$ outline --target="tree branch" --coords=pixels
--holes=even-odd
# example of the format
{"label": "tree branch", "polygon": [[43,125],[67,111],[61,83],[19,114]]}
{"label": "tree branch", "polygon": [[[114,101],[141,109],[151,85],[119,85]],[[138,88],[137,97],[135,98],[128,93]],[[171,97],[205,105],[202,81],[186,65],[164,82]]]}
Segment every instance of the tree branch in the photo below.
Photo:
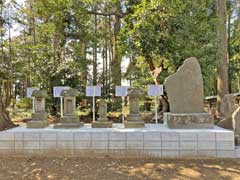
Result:
{"label": "tree branch", "polygon": [[[123,18],[126,14],[125,13],[111,12],[102,12],[90,11],[86,11],[87,14],[99,15],[104,16],[117,16],[121,18]],[[82,12],[81,14],[83,14]]]}

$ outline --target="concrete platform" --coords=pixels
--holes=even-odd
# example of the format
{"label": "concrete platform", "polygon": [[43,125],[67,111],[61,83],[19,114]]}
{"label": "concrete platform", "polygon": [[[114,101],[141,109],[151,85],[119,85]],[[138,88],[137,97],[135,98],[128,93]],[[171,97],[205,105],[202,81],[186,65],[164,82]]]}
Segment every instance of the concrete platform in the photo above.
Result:
{"label": "concrete platform", "polygon": [[41,129],[32,129],[24,127],[19,127],[0,132],[0,154],[38,154],[46,156],[58,153],[62,154],[80,156],[94,153],[107,154],[112,154],[122,156],[150,156],[175,158],[190,157],[198,158],[201,157],[222,157],[233,158],[240,157],[240,147],[235,147],[234,140],[234,133],[216,126],[212,129],[169,129],[164,125],[146,124],[144,128],[124,128],[124,124],[113,124],[113,128],[92,128],[90,124],[85,124],[83,127],[75,129],[55,129],[51,126]]}

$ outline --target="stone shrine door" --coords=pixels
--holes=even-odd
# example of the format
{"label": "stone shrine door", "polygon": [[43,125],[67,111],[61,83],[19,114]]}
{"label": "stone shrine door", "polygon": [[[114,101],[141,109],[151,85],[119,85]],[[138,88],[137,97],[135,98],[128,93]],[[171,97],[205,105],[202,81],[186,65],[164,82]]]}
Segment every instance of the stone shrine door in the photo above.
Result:
{"label": "stone shrine door", "polygon": [[129,106],[130,104],[130,114],[139,114],[139,101],[137,97],[130,97]]}
{"label": "stone shrine door", "polygon": [[35,102],[35,110],[36,112],[40,112],[43,111],[43,106],[42,99],[37,99],[36,97]]}
{"label": "stone shrine door", "polygon": [[67,105],[66,110],[66,114],[73,114],[73,103],[71,99],[68,99],[66,105]]}

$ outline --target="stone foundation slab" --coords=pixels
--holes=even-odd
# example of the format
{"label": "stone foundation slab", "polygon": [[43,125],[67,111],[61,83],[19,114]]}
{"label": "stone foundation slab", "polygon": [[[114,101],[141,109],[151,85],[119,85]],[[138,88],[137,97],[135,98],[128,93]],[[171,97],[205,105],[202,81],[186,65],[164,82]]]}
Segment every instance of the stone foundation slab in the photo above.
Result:
{"label": "stone foundation slab", "polygon": [[112,126],[112,122],[110,121],[102,122],[104,121],[97,121],[92,123],[92,128],[111,128]]}
{"label": "stone foundation slab", "polygon": [[27,122],[27,128],[44,128],[48,126],[49,125],[47,121],[29,121],[31,122]]}
{"label": "stone foundation slab", "polygon": [[165,113],[164,115],[164,119],[165,123],[169,128],[174,129],[210,129],[214,127],[214,116],[207,113],[191,113],[181,114]]}
{"label": "stone foundation slab", "polygon": [[124,128],[124,124],[113,124],[113,128],[92,128],[90,124],[84,124],[84,126],[80,128],[75,128],[55,129],[52,125],[42,129],[34,129],[23,127],[22,126],[0,132],[0,154],[23,155],[33,155],[48,156],[61,154],[65,156],[85,156],[97,153],[118,156],[137,156],[141,157],[146,156],[150,156],[166,158],[175,158],[190,157],[194,158],[207,157],[222,158],[220,157],[235,158],[240,157],[240,152],[239,147],[236,147],[234,143],[234,132],[215,126],[211,129],[171,129],[164,125],[157,124],[146,124],[144,128]]}

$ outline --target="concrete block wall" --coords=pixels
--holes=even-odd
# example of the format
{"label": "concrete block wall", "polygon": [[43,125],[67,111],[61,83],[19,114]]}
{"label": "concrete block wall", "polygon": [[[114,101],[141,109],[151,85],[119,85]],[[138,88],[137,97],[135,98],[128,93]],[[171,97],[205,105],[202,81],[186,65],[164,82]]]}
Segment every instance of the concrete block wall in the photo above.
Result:
{"label": "concrete block wall", "polygon": [[125,154],[137,154],[141,156],[148,155],[159,157],[168,157],[172,158],[181,157],[228,157],[232,158],[236,157],[240,157],[240,148],[234,146],[234,133],[231,131],[221,129],[207,130],[174,130],[158,127],[160,128],[132,129],[97,129],[99,130],[82,128],[72,130],[46,129],[33,130],[24,128],[17,128],[14,130],[0,132],[0,153],[5,154],[10,153],[14,154],[19,153],[27,154],[32,153],[46,154],[50,152],[62,152],[75,155],[79,153],[83,154],[87,152]]}

